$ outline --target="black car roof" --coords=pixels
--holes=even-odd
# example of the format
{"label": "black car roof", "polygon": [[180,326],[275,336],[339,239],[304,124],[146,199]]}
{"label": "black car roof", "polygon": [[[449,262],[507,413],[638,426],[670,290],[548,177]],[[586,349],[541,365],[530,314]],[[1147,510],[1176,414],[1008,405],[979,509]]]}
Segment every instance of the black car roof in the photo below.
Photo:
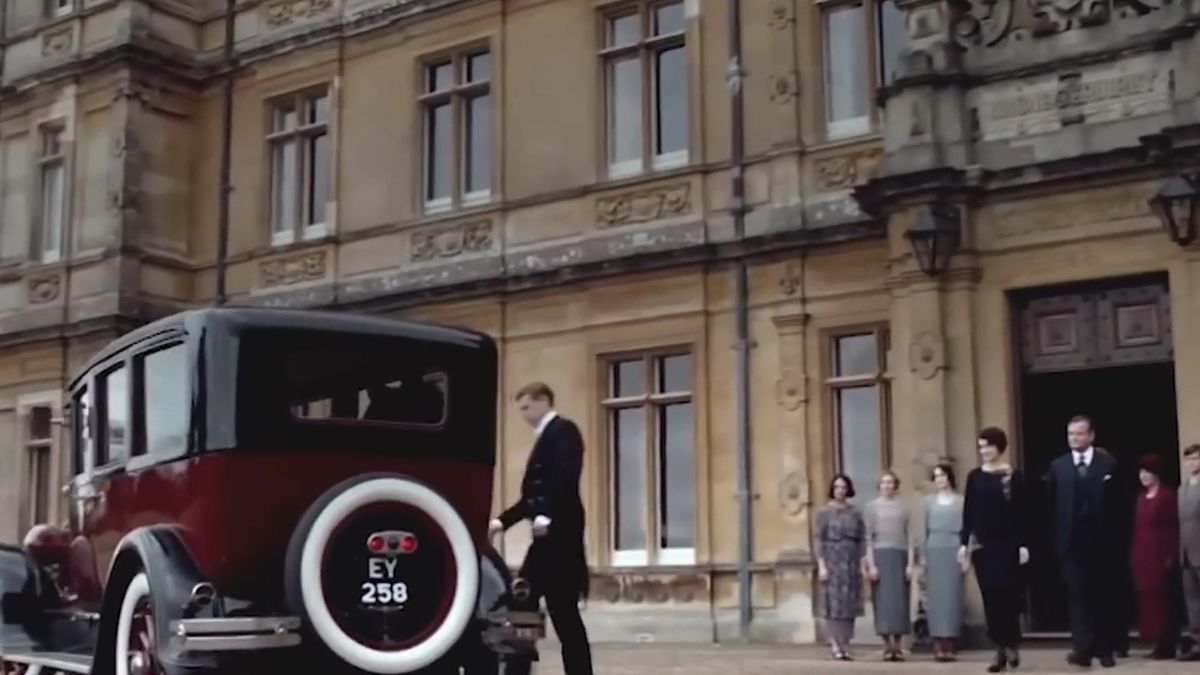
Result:
{"label": "black car roof", "polygon": [[427,323],[368,315],[322,310],[263,308],[240,308],[204,308],[180,312],[142,326],[115,339],[93,356],[71,383],[72,391],[80,379],[96,365],[150,337],[174,330],[208,329],[230,333],[237,333],[246,328],[262,328],[278,330],[317,331],[345,334],[351,336],[390,337],[476,348],[491,343],[491,338],[484,333]]}

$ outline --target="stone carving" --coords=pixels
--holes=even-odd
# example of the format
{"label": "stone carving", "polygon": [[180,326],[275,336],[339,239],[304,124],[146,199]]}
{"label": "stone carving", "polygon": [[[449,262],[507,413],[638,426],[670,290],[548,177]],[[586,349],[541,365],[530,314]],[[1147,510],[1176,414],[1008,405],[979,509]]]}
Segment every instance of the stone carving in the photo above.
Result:
{"label": "stone carving", "polygon": [[492,246],[492,222],[487,220],[427,228],[413,232],[411,239],[410,260],[414,262],[428,261],[440,258],[450,258],[465,253],[471,253],[489,250]]}
{"label": "stone carving", "polygon": [[1007,39],[1017,41],[1054,35],[1076,29],[1108,23],[1114,16],[1122,18],[1139,16],[1161,8],[1163,0],[962,0],[963,11],[955,24],[955,37],[962,46],[993,46]]}
{"label": "stone carving", "polygon": [[285,0],[265,6],[265,20],[268,26],[275,28],[287,25],[295,21],[312,17],[329,10],[333,7],[333,0]]}
{"label": "stone carving", "polygon": [[776,396],[781,407],[790,412],[798,409],[806,402],[806,379],[802,373],[795,369],[785,368],[776,382]]}
{"label": "stone carving", "polygon": [[620,601],[635,603],[647,602],[661,604],[669,602],[684,603],[696,602],[709,599],[709,576],[699,574],[665,574],[650,576],[639,574],[603,574],[593,573],[590,580],[590,596],[611,603]]}
{"label": "stone carving", "polygon": [[910,345],[909,361],[911,370],[923,379],[931,379],[941,370],[945,367],[945,349],[944,340],[929,332],[922,332]]}
{"label": "stone carving", "polygon": [[794,70],[778,75],[771,75],[769,78],[770,100],[775,103],[780,104],[788,103],[798,97],[799,90],[798,79],[798,73]]}
{"label": "stone carving", "polygon": [[603,228],[654,221],[659,219],[686,214],[691,211],[689,183],[682,183],[664,187],[599,198],[596,203],[597,226]]}
{"label": "stone carving", "polygon": [[780,501],[784,512],[790,516],[797,516],[809,502],[809,482],[805,476],[799,473],[793,472],[784,477],[780,484]]}
{"label": "stone carving", "polygon": [[289,285],[323,278],[326,274],[327,251],[321,250],[288,257],[275,259],[262,263],[260,267],[261,286],[265,288],[284,285]]}
{"label": "stone carving", "polygon": [[818,180],[818,187],[822,190],[835,190],[849,188],[854,186],[858,177],[857,170],[857,155],[847,155],[816,160],[815,167]]}
{"label": "stone carving", "polygon": [[769,10],[769,18],[768,23],[770,27],[780,30],[784,30],[795,22],[795,9],[794,0],[772,0]]}
{"label": "stone carving", "polygon": [[32,304],[40,304],[50,302],[54,300],[59,296],[61,284],[61,277],[57,274],[48,276],[36,276],[28,278],[27,283],[28,301]]}
{"label": "stone carving", "polygon": [[62,56],[70,52],[73,46],[73,27],[69,25],[63,29],[45,33],[42,38],[42,53],[44,57],[52,58]]}
{"label": "stone carving", "polygon": [[1140,186],[1126,189],[1110,190],[1100,193],[1085,193],[1049,204],[1044,200],[1026,200],[1000,205],[994,212],[991,230],[996,240],[1008,240],[1040,233],[1048,233],[1075,228],[1089,228],[1103,223],[1142,217],[1150,214],[1147,201],[1153,194],[1154,187]]}

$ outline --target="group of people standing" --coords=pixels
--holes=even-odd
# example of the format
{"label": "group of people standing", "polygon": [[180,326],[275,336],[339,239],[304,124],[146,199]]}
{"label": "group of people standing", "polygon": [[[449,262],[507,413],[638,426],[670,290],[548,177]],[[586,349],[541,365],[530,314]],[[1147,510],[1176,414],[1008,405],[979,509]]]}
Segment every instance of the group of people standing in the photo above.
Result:
{"label": "group of people standing", "polygon": [[[878,482],[878,496],[860,509],[854,505],[855,487],[849,476],[836,475],[829,485],[829,504],[817,513],[814,545],[822,591],[819,599],[834,660],[852,660],[849,649],[856,619],[864,614],[864,582],[871,584],[876,633],[884,640],[883,660],[903,661],[902,638],[911,632],[910,590],[912,582],[924,576],[926,619],[936,661],[954,661],[963,624],[964,578],[972,568],[982,595],[988,636],[997,649],[987,672],[1019,668],[1025,569],[1031,560],[1029,526],[1035,515],[1028,479],[1007,460],[1008,440],[1004,430],[991,426],[978,433],[979,466],[969,472],[960,495],[953,466],[944,462],[932,468],[933,493],[924,497],[919,510],[924,538],[914,546],[910,534],[908,505],[899,498],[900,479],[886,471]],[[1069,452],[1056,459],[1043,479],[1048,501],[1043,507],[1054,522],[1053,550],[1066,591],[1073,642],[1067,663],[1088,668],[1095,658],[1103,667],[1114,667],[1117,652],[1127,652],[1128,615],[1117,601],[1122,579],[1132,579],[1140,638],[1154,647],[1149,658],[1175,658],[1184,621],[1200,636],[1200,444],[1183,451],[1185,474],[1179,494],[1163,482],[1163,465],[1156,455],[1147,455],[1139,461],[1140,492],[1132,506],[1132,540],[1123,540],[1118,524],[1130,504],[1123,498],[1121,466],[1109,452],[1095,446],[1092,420],[1080,415],[1067,424]],[[1188,650],[1178,655],[1180,660],[1200,660],[1200,652]]]}

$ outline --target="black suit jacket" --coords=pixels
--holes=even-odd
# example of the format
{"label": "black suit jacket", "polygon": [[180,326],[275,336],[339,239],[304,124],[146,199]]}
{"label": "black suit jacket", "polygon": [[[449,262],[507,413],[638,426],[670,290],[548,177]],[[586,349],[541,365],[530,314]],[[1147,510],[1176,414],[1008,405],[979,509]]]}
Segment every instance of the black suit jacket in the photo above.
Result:
{"label": "black suit jacket", "polygon": [[547,425],[535,443],[527,461],[519,499],[500,514],[499,519],[506,530],[521,520],[532,520],[540,514],[552,521],[546,534],[533,540],[523,566],[523,572],[533,584],[554,582],[568,584],[571,590],[586,596],[588,587],[588,574],[584,541],[585,513],[579,487],[582,470],[584,446],[582,436],[575,422],[557,415]]}
{"label": "black suit jacket", "polygon": [[[1084,480],[1077,479],[1074,452],[1068,452],[1053,461],[1045,478],[1054,509],[1057,554],[1063,559],[1069,555],[1073,541],[1091,553],[1107,556],[1115,555],[1119,542],[1119,506],[1122,481],[1117,472],[1117,464],[1112,455],[1100,448],[1094,448],[1093,457]],[[1076,489],[1083,490],[1081,508],[1087,508],[1086,531],[1077,531],[1076,510]]]}

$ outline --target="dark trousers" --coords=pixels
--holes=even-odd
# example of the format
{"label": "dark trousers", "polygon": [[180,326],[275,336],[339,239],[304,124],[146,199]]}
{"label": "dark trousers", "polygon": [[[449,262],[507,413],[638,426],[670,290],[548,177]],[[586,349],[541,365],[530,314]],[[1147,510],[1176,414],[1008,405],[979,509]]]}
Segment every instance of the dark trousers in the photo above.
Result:
{"label": "dark trousers", "polygon": [[[532,547],[519,575],[529,582],[533,600],[536,604],[538,598],[544,599],[546,610],[561,644],[563,668],[565,675],[592,675],[593,669],[590,645],[586,630],[578,609],[579,585],[570,574],[563,574],[561,570],[555,570],[552,565],[542,565],[543,555],[550,551],[534,551]],[[513,662],[506,669],[506,675],[528,675],[533,664]]]}
{"label": "dark trousers", "polygon": [[978,549],[972,553],[972,562],[983,600],[988,636],[997,647],[1018,648],[1021,639],[1020,620],[1023,596],[1018,546],[992,546]]}
{"label": "dark trousers", "polygon": [[1119,577],[1114,573],[1112,560],[1094,548],[1087,552],[1070,552],[1062,562],[1062,572],[1069,606],[1070,624],[1074,654],[1083,659],[1112,655],[1117,639],[1115,634],[1116,628],[1120,623],[1117,619],[1116,597],[1119,592],[1116,581]]}

